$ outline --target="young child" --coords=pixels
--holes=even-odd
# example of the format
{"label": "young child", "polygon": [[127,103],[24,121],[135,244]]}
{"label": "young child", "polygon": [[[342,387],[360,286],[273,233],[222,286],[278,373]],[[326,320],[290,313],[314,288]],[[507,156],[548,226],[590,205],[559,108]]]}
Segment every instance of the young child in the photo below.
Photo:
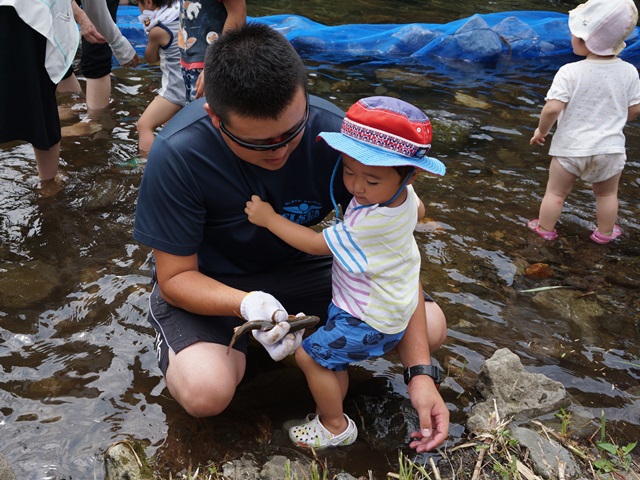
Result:
{"label": "young child", "polygon": [[148,36],[148,41],[145,51],[145,58],[148,63],[155,63],[159,61],[162,74],[161,88],[158,94],[147,107],[138,121],[136,126],[139,136],[139,148],[141,156],[146,157],[154,140],[154,133],[157,127],[163,125],[173,117],[185,104],[183,80],[180,69],[180,56],[177,38],[179,23],[179,0],[138,0],[138,5],[141,12],[140,19]]}
{"label": "young child", "polygon": [[596,201],[597,227],[589,237],[596,243],[605,244],[621,235],[622,231],[615,223],[618,211],[617,193],[619,180],[626,161],[624,127],[626,122],[640,114],[640,84],[637,68],[616,57],[625,46],[624,41],[636,26],[638,15],[634,0],[590,0],[569,12],[569,25],[574,53],[587,59],[565,65],[556,74],[540,116],[539,125],[529,143],[542,145],[557,119],[558,123],[549,152],[552,157],[546,191],[540,207],[539,218],[529,222],[527,226],[545,240],[554,240],[558,236],[555,227],[566,199],[578,177],[591,183]]}
{"label": "young child", "polygon": [[339,133],[323,132],[318,136],[342,154],[344,184],[353,197],[342,220],[320,232],[295,223],[275,213],[271,205],[253,195],[245,210],[251,222],[266,228],[292,246],[309,254],[334,256],[332,275],[332,302],[329,307],[327,324],[309,336],[295,352],[296,359],[306,377],[319,414],[306,423],[289,429],[290,440],[301,446],[315,449],[353,444],[357,437],[357,428],[354,422],[343,413],[342,401],[348,390],[348,364],[386,354],[399,343],[410,319],[422,298],[419,276],[420,270],[420,255],[413,233],[418,219],[424,216],[425,208],[411,186],[419,169],[443,176],[446,168],[440,161],[426,156],[430,147],[432,132],[429,119],[421,110],[401,100],[387,97],[369,97],[359,101],[348,110]]}
{"label": "young child", "polygon": [[207,46],[217,40],[225,31],[242,26],[246,20],[246,0],[201,0],[197,1],[185,0],[180,0],[180,28],[179,35],[180,59],[187,104],[204,95],[204,82],[201,74],[204,68],[204,60]]}

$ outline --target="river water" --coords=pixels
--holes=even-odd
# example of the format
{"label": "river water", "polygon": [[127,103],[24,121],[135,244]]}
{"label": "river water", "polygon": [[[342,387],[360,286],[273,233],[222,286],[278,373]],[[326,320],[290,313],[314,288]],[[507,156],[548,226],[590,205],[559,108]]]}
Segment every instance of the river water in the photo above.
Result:
{"label": "river water", "polygon": [[[131,439],[139,441],[165,472],[212,460],[218,463],[267,439],[284,448],[287,442],[275,433],[286,418],[304,415],[311,405],[304,380],[296,369],[253,366],[241,391],[247,396],[218,418],[202,420],[190,419],[170,397],[158,369],[152,347],[152,330],[144,320],[149,286],[149,251],[132,240],[134,209],[142,167],[127,163],[137,153],[135,122],[153,96],[161,78],[157,67],[142,66],[135,70],[113,69],[113,101],[105,118],[88,119],[81,98],[62,96],[60,101],[69,116],[62,125],[88,128],[90,133],[63,137],[62,152],[65,185],[60,194],[41,196],[30,146],[17,143],[1,145],[0,160],[0,450],[23,480],[103,478],[102,452],[114,442]],[[484,361],[499,348],[507,347],[519,355],[527,370],[548,376],[565,384],[582,418],[607,416],[607,432],[621,444],[638,439],[640,428],[640,303],[638,299],[640,238],[638,191],[640,180],[640,132],[637,121],[626,127],[629,160],[620,183],[620,222],[625,234],[614,244],[598,246],[587,238],[594,227],[594,201],[588,184],[577,183],[558,225],[560,240],[545,244],[525,227],[526,220],[535,217],[547,179],[548,158],[544,149],[528,146],[547,89],[560,62],[522,61],[504,66],[444,69],[328,63],[308,59],[311,91],[346,108],[360,97],[376,94],[396,95],[425,109],[434,122],[433,154],[448,164],[444,179],[420,178],[416,188],[427,206],[428,221],[420,225],[416,235],[423,254],[423,282],[448,316],[449,334],[446,344],[433,355],[449,374],[441,391],[452,413],[450,447],[463,438],[465,415],[477,399],[472,381]],[[444,23],[478,13],[529,9],[565,12],[577,3],[557,0],[472,2],[354,0],[337,5],[318,1],[299,2],[280,0],[248,5],[249,16],[294,13],[328,25],[347,23]],[[397,463],[397,451],[381,452],[361,445],[348,456],[340,451],[326,453],[326,458],[358,475],[372,469],[380,478]],[[397,359],[387,358],[356,367],[356,376],[406,396]],[[549,279],[529,278],[524,270],[534,263],[546,263],[552,269]],[[548,291],[522,292],[544,286],[567,287]]]}

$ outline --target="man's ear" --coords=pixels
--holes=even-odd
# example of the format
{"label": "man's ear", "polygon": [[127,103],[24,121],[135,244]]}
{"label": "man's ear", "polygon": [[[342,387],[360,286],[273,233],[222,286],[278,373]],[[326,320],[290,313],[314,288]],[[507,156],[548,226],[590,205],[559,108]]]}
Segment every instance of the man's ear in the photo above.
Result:
{"label": "man's ear", "polygon": [[211,119],[212,123],[215,128],[219,129],[220,123],[220,118],[213,112],[208,103],[204,103],[204,108]]}

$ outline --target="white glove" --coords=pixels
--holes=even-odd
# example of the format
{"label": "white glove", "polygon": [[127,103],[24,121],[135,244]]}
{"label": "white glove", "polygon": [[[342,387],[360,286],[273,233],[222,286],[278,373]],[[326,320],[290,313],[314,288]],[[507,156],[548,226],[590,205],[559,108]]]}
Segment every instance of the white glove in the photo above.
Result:
{"label": "white glove", "polygon": [[251,291],[243,299],[240,306],[240,312],[242,317],[247,321],[260,320],[267,320],[277,322],[284,322],[288,317],[288,313],[282,305],[276,298],[269,294],[261,291]]}
{"label": "white glove", "polygon": [[[279,361],[294,353],[301,344],[303,337],[304,329],[286,334],[281,340],[276,343],[273,342],[268,345],[261,341],[261,342],[274,361]],[[282,327],[287,326],[287,332],[291,326],[288,322],[280,323],[269,332],[261,332],[254,330],[254,337],[259,341],[261,340],[255,334],[267,336],[268,335],[282,325]],[[305,317],[304,313],[300,312],[295,317]]]}
{"label": "white glove", "polygon": [[241,303],[240,312],[243,318],[248,321],[257,320],[270,320],[274,321],[278,324],[269,331],[263,332],[259,330],[253,330],[252,333],[255,339],[262,344],[269,354],[275,361],[279,361],[294,352],[299,345],[302,339],[301,335],[297,339],[296,332],[288,335],[290,327],[289,323],[285,321],[288,317],[288,313],[277,299],[271,295],[261,291],[252,291],[244,297]]}
{"label": "white glove", "polygon": [[[302,342],[304,329],[286,334],[283,339],[272,345],[267,345],[263,344],[264,347],[274,361],[279,361],[294,353]],[[270,333],[268,332],[259,332],[255,330],[253,332],[255,337],[260,341],[256,335],[256,333]],[[278,327],[274,327],[274,330]]]}

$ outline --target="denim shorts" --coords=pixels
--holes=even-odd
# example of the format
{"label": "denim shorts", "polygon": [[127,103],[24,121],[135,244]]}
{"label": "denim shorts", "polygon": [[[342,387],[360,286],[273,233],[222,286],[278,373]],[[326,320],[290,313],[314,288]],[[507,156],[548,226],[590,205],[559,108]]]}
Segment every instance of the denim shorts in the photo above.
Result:
{"label": "denim shorts", "polygon": [[328,311],[329,317],[325,325],[319,328],[302,342],[302,348],[320,365],[331,370],[338,371],[346,370],[350,364],[372,358],[380,357],[395,348],[402,338],[405,331],[394,334],[385,334],[379,331],[336,306],[331,302]]}

